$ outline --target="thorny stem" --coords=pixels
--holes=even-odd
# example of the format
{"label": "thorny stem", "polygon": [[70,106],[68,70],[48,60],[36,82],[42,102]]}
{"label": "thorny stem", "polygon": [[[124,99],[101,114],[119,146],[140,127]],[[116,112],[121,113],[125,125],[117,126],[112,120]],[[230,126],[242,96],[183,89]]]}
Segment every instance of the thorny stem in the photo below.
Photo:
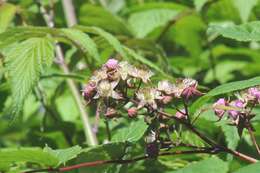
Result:
{"label": "thorny stem", "polygon": [[[50,168],[34,170],[28,171],[23,172],[25,173],[46,172],[64,172],[73,170],[85,167],[90,167],[99,166],[107,164],[126,164],[136,162],[141,160],[150,159],[149,157],[145,155],[146,156],[140,156],[132,159],[124,160],[120,159],[112,160],[99,160],[91,162],[86,162],[70,166],[58,168]],[[217,150],[214,148],[204,148],[206,149],[187,150],[182,151],[164,152],[159,153],[158,157],[175,155],[194,154],[216,154],[223,151]]]}
{"label": "thorny stem", "polygon": [[[67,79],[67,82],[72,93],[77,104],[75,105],[77,105],[80,112],[81,118],[83,122],[83,125],[85,134],[88,144],[92,146],[97,145],[97,142],[96,137],[91,128],[91,125],[89,120],[88,115],[82,102],[80,94],[78,91],[78,89],[75,83],[72,79]],[[59,66],[63,71],[65,75],[69,75],[70,73],[70,71],[67,65],[64,60],[64,55],[61,46],[58,44],[56,44],[56,54]],[[54,25],[53,16],[49,15],[45,8],[42,6],[41,1],[36,1],[38,5],[46,23],[50,28],[54,27]],[[72,12],[65,11],[65,13],[70,13]]]}

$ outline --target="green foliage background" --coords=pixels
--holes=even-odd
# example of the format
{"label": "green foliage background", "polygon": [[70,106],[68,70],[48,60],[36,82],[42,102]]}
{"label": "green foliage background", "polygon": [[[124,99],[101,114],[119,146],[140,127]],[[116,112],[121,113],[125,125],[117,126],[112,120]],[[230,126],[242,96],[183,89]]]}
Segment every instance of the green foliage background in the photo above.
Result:
{"label": "green foliage background", "polygon": [[[64,166],[89,161],[116,159],[121,158],[125,159],[144,154],[144,145],[143,135],[148,127],[140,120],[129,120],[126,113],[122,113],[125,118],[109,122],[112,135],[112,143],[104,144],[107,139],[105,122],[102,118],[99,123],[99,129],[97,133],[99,146],[90,147],[84,133],[79,108],[65,79],[71,79],[76,83],[77,91],[81,90],[93,71],[107,61],[109,57],[127,60],[136,65],[149,67],[156,73],[155,80],[159,80],[163,78],[174,81],[177,77],[190,77],[199,81],[200,88],[208,93],[193,103],[190,108],[191,112],[195,115],[199,109],[211,103],[213,99],[241,89],[260,84],[260,47],[260,1],[256,0],[90,0],[73,0],[78,25],[68,28],[61,0],[42,0],[41,3],[48,9],[50,3],[54,3],[55,21],[55,28],[48,28],[35,0],[10,0],[5,3],[0,1],[0,172],[20,172],[33,168]],[[109,172],[118,173],[129,172],[214,173],[225,173],[229,172],[242,173],[257,173],[260,169],[260,163],[249,165],[242,161],[225,154],[214,156],[202,155],[198,155],[161,157],[156,160],[147,160],[125,165],[108,165],[77,170],[70,172]],[[235,128],[216,121],[212,111],[206,111],[201,117],[196,125],[208,135],[231,148],[239,150],[260,159],[254,149],[246,131],[240,140]],[[55,42],[60,43],[64,52],[65,60],[70,70],[70,74],[66,74],[60,69],[55,56]],[[189,132],[183,131],[183,141],[196,145],[205,146],[205,144]],[[254,111],[257,115],[253,122],[256,129],[256,137],[260,144],[260,111],[257,107]],[[91,124],[95,124],[95,104],[86,107]]]}

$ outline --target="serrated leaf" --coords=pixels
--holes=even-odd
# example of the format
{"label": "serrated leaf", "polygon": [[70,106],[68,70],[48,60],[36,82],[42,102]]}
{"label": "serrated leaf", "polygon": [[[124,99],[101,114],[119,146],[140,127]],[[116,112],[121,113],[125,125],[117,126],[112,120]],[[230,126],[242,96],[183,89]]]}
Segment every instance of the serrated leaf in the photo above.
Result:
{"label": "serrated leaf", "polygon": [[40,165],[49,166],[55,166],[58,164],[59,160],[55,157],[49,153],[42,150],[43,149],[37,148],[25,148],[13,149],[9,148],[11,149],[1,149],[0,152],[0,165],[8,165],[9,167],[14,163],[23,162],[36,163]]}
{"label": "serrated leaf", "polygon": [[260,162],[256,162],[258,163],[251,164],[242,168],[241,168],[234,172],[232,173],[259,173],[260,167]]}
{"label": "serrated leaf", "polygon": [[251,11],[254,6],[257,5],[258,0],[233,0],[233,3],[234,5],[237,9],[239,11],[240,17],[243,23],[247,22],[248,19]]}
{"label": "serrated leaf", "polygon": [[19,112],[22,105],[24,101],[28,95],[31,91],[33,87],[39,79],[40,75],[44,70],[44,69],[52,64],[54,56],[54,48],[53,43],[50,39],[46,38],[31,38],[27,40],[13,46],[5,53],[6,59],[6,65],[10,75],[11,79],[11,83],[13,102],[13,113],[15,114]]}
{"label": "serrated leaf", "polygon": [[8,3],[3,3],[5,4],[0,5],[0,33],[1,33],[6,30],[6,29],[14,17],[16,12],[16,6],[13,5]]}
{"label": "serrated leaf", "polygon": [[57,165],[56,166],[60,165],[60,164],[64,164],[68,161],[72,159],[77,157],[77,155],[78,155],[82,152],[82,148],[81,147],[77,145],[78,146],[74,146],[69,148],[64,149],[60,149],[54,150],[47,146],[43,149],[43,151],[49,153],[59,160],[59,164]]}
{"label": "serrated leaf", "polygon": [[245,89],[253,86],[260,85],[260,77],[257,77],[253,78],[246,80],[232,82],[221,85],[213,89],[205,95],[201,97],[195,102],[192,105],[190,109],[191,113],[195,113],[195,111],[200,109],[203,105],[204,104],[212,98],[212,97],[227,93],[232,92],[239,90]]}
{"label": "serrated leaf", "polygon": [[171,173],[227,173],[228,171],[228,164],[220,159],[216,157],[212,157],[198,162],[197,163],[193,163],[184,168],[180,169],[176,171],[168,172]]}
{"label": "serrated leaf", "polygon": [[121,129],[112,137],[112,141],[115,142],[127,142],[125,141],[131,142],[135,142],[142,138],[145,132],[148,127],[148,125],[143,121],[145,120],[141,119],[135,122],[132,122],[129,126]]}
{"label": "serrated leaf", "polygon": [[226,26],[212,25],[209,27],[207,32],[210,33],[214,32],[219,34],[225,37],[237,40],[238,41],[260,41],[260,21],[253,21],[255,22],[251,22],[244,24],[240,25]]}
{"label": "serrated leaf", "polygon": [[75,29],[61,29],[62,34],[64,34],[66,39],[67,38],[70,41],[77,47],[85,54],[89,54],[92,57],[97,61],[100,61],[98,52],[97,47],[94,41],[86,34],[79,30]]}
{"label": "serrated leaf", "polygon": [[133,32],[137,38],[143,38],[152,31],[156,28],[164,25],[169,21],[175,16],[178,14],[178,11],[167,9],[155,9],[153,10],[149,10],[141,12],[131,14],[131,15],[128,20],[128,22]]}
{"label": "serrated leaf", "polygon": [[27,26],[25,27],[16,27],[9,29],[6,31],[0,34],[0,48],[6,47],[16,42],[22,41],[29,38],[36,37],[44,37],[49,34],[53,35],[58,34],[58,30],[53,28],[41,27],[37,27]]}

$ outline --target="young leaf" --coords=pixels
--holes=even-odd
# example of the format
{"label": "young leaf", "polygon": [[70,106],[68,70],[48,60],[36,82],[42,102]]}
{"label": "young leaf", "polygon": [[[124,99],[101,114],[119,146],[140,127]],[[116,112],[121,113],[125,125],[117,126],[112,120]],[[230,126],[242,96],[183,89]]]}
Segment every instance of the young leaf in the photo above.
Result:
{"label": "young leaf", "polygon": [[207,32],[210,33],[215,32],[225,37],[237,40],[238,41],[260,41],[260,21],[253,21],[255,22],[250,22],[245,24],[239,25],[226,26],[212,25],[209,27]]}
{"label": "young leaf", "polygon": [[198,162],[197,163],[193,163],[186,167],[178,170],[177,171],[169,172],[170,173],[227,173],[228,171],[228,164],[220,159],[216,157],[212,157]]}
{"label": "young leaf", "polygon": [[[52,155],[56,157],[59,161],[59,166],[60,164],[64,164],[68,161],[72,159],[77,157],[77,155],[78,155],[82,152],[82,148],[81,147],[77,145],[78,146],[74,146],[69,148],[64,149],[60,149],[54,150],[47,146],[45,147],[43,151],[44,151],[51,154]],[[56,166],[58,166],[57,164]]]}
{"label": "young leaf", "polygon": [[235,173],[259,173],[260,168],[260,164],[258,161],[257,163],[251,164],[242,168],[241,168],[234,172]]}
{"label": "young leaf", "polygon": [[6,30],[6,29],[14,17],[16,12],[16,6],[13,5],[8,3],[4,3],[3,5],[0,5],[0,33]]}
{"label": "young leaf", "polygon": [[99,56],[96,44],[95,43],[88,35],[79,30],[75,29],[61,29],[62,33],[64,36],[66,38],[71,42],[77,47],[81,50],[82,50],[84,54],[88,54],[92,57],[97,61],[100,61]]}
{"label": "young leaf", "polygon": [[148,126],[144,121],[145,120],[141,119],[136,122],[132,122],[129,126],[122,129],[113,136],[112,141],[115,142],[124,142],[126,141],[131,142],[135,142],[139,140],[144,134]]}
{"label": "young leaf", "polygon": [[11,84],[13,100],[13,113],[15,114],[19,112],[22,105],[24,101],[38,80],[40,75],[46,67],[51,65],[54,57],[54,48],[53,43],[50,39],[46,38],[31,38],[27,40],[13,46],[5,54],[6,58],[7,70],[8,70],[11,78]]}

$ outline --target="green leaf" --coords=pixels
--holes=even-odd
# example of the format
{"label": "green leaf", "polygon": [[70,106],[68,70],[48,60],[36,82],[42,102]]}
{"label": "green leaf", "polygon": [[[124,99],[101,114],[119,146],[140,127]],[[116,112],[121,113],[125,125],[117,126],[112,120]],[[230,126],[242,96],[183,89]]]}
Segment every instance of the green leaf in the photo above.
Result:
{"label": "green leaf", "polygon": [[135,13],[131,14],[131,15],[128,20],[128,22],[133,32],[137,38],[143,38],[152,31],[156,28],[165,25],[169,21],[175,16],[178,14],[178,11],[166,9],[153,9],[155,10],[151,10]]}
{"label": "green leaf", "polygon": [[114,15],[108,11],[98,6],[91,5],[87,4],[84,5],[80,7],[79,24],[82,24],[88,26],[94,26],[102,28],[114,34],[120,34],[127,35],[131,35],[131,34],[127,27],[124,23],[123,20],[118,17]]}
{"label": "green leaf", "polygon": [[179,20],[170,28],[169,32],[165,35],[165,39],[171,41],[171,43],[176,44],[176,43],[181,45],[182,46],[189,52],[192,57],[197,58],[198,58],[202,51],[202,42],[203,42],[201,33],[203,33],[205,29],[205,25],[201,18],[198,16],[194,15],[190,15],[184,17]]}
{"label": "green leaf", "polygon": [[259,173],[260,167],[260,162],[252,164],[251,164],[242,168],[241,168],[234,172],[232,173]]}
{"label": "green leaf", "polygon": [[64,164],[68,161],[72,159],[77,157],[77,155],[78,155],[83,151],[81,147],[77,145],[78,146],[74,146],[69,148],[64,149],[60,149],[54,150],[47,146],[45,147],[43,151],[49,153],[55,157],[59,160],[59,166],[60,164]]}
{"label": "green leaf", "polygon": [[201,97],[195,102],[192,105],[190,109],[191,113],[195,113],[195,111],[199,110],[203,105],[204,104],[212,98],[212,97],[227,93],[232,92],[239,90],[245,89],[253,86],[260,85],[260,77],[257,77],[253,78],[246,80],[232,82],[221,85],[213,89],[205,95]]}
{"label": "green leaf", "polygon": [[99,35],[100,36],[103,38],[116,50],[123,58],[127,59],[127,56],[123,48],[123,47],[116,37],[100,28],[96,27],[91,27],[81,26],[79,25],[74,27],[85,32]]}
{"label": "green leaf", "polygon": [[[205,83],[209,83],[217,79],[221,84],[231,80],[235,77],[235,76],[236,75],[231,72],[237,71],[241,71],[248,63],[249,62],[241,61],[230,61],[225,60],[227,61],[222,61],[220,62],[216,65],[214,70],[213,69],[209,69],[205,76],[204,81]],[[213,71],[215,70],[215,72]]]}
{"label": "green leaf", "polygon": [[222,123],[221,128],[225,136],[225,139],[227,143],[228,148],[235,149],[236,149],[237,145],[238,147],[238,143],[240,139],[240,138],[237,132],[237,129],[235,127],[227,125],[228,124],[223,124]]}
{"label": "green leaf", "polygon": [[207,32],[210,33],[214,32],[219,34],[225,37],[237,40],[238,41],[260,41],[260,21],[253,21],[255,22],[251,22],[244,24],[240,25],[226,26],[212,25],[209,27]]}
{"label": "green leaf", "polygon": [[157,9],[165,9],[181,11],[187,9],[187,6],[183,5],[179,3],[169,2],[148,2],[144,3],[140,5],[140,4],[128,7],[130,8],[124,12],[127,14],[134,13],[136,12],[140,12],[148,10]]}
{"label": "green leaf", "polygon": [[97,61],[100,61],[98,52],[97,47],[94,41],[86,34],[79,30],[75,29],[62,29],[61,32],[65,35],[65,39],[66,38],[70,41],[77,47],[85,54],[89,54],[92,57]]}
{"label": "green leaf", "polygon": [[239,11],[240,17],[243,23],[247,22],[251,11],[254,6],[257,5],[258,0],[233,0],[233,3],[234,5],[237,9]]}
{"label": "green leaf", "polygon": [[228,171],[228,164],[220,159],[216,157],[212,157],[198,162],[197,163],[193,163],[184,168],[180,169],[176,171],[168,172],[171,173],[227,173]]}
{"label": "green leaf", "polygon": [[209,0],[194,0],[194,4],[197,11],[200,11],[203,7]]}
{"label": "green leaf", "polygon": [[29,38],[36,37],[44,37],[49,34],[53,35],[58,34],[58,30],[53,28],[41,27],[37,27],[27,26],[25,27],[16,27],[9,29],[6,31],[2,33],[0,33],[0,48],[5,47],[12,44],[16,42],[22,41]]}
{"label": "green leaf", "polygon": [[31,38],[27,40],[13,46],[5,53],[6,59],[7,68],[10,74],[11,80],[11,84],[13,100],[13,112],[14,114],[18,113],[26,98],[31,91],[33,87],[39,79],[40,75],[44,70],[44,69],[52,64],[54,56],[54,48],[53,43],[50,39],[46,38]]}
{"label": "green leaf", "polygon": [[142,138],[145,132],[148,127],[148,126],[144,121],[143,119],[139,119],[138,121],[134,122],[133,122],[127,127],[121,129],[116,133],[115,134],[112,139],[113,142],[124,142],[126,141],[131,142],[135,142]]}
{"label": "green leaf", "polygon": [[36,164],[47,166],[55,166],[58,164],[59,160],[51,154],[42,150],[43,149],[37,148],[25,148],[13,149],[9,148],[7,149],[1,149],[0,152],[0,168],[3,168],[2,165],[11,166],[11,164],[21,162],[38,163]]}
{"label": "green leaf", "polygon": [[[84,149],[82,153],[78,156],[77,163],[81,163],[94,161],[103,160],[110,160],[119,159],[123,157],[125,153],[125,149],[126,145],[123,143],[108,143],[110,144],[105,144],[97,146]],[[96,167],[87,167],[79,169],[79,173],[98,173],[105,172],[114,165],[108,164],[106,165],[100,165]]]}
{"label": "green leaf", "polygon": [[16,6],[13,5],[8,3],[3,3],[5,4],[0,5],[0,33],[1,33],[7,29],[5,28],[7,28],[14,17],[16,12]]}

